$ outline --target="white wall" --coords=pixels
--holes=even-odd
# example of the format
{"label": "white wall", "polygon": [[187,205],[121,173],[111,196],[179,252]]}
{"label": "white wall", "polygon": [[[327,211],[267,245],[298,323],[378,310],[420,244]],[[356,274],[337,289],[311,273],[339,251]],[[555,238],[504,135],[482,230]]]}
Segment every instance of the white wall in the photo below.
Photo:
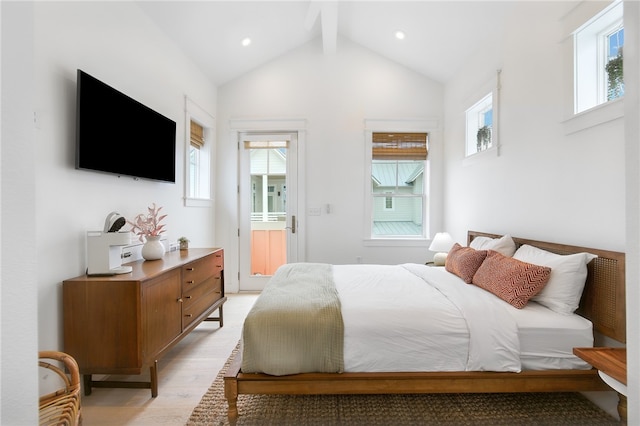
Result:
{"label": "white wall", "polygon": [[633,0],[624,2],[625,12],[625,62],[624,66],[625,84],[625,103],[626,179],[627,194],[626,223],[627,245],[626,255],[627,279],[626,293],[627,307],[627,377],[633,379],[628,381],[628,425],[640,424],[640,365],[640,312],[637,308],[640,304],[640,234],[640,50],[640,3]]}
{"label": "white wall", "polygon": [[[183,208],[184,184],[184,96],[188,95],[197,103],[214,115],[216,90],[203,75],[146,17],[134,3],[98,3],[90,2],[50,3],[37,3],[35,16],[36,40],[36,74],[35,79],[37,124],[36,139],[38,144],[37,175],[37,222],[39,233],[39,300],[41,347],[57,347],[60,343],[60,333],[53,332],[53,327],[60,326],[60,281],[83,273],[85,269],[85,236],[87,230],[100,230],[108,213],[115,210],[130,219],[155,202],[168,216],[165,220],[168,238],[173,241],[181,235],[187,235],[195,247],[214,245],[214,226],[211,208]],[[76,71],[78,67],[177,122],[177,183],[172,184],[132,179],[74,169]],[[121,152],[114,155],[138,155],[141,162],[153,161],[153,152]]]}
{"label": "white wall", "polygon": [[[516,236],[619,251],[627,251],[627,214],[633,223],[637,222],[638,209],[627,210],[627,183],[632,183],[633,200],[637,200],[638,180],[626,181],[632,170],[625,170],[626,157],[638,142],[638,131],[625,135],[625,119],[621,118],[571,133],[566,130],[575,123],[566,121],[572,83],[572,54],[569,22],[578,9],[565,14],[575,4],[547,2],[516,2],[501,44],[479,52],[445,89],[445,227],[458,241],[463,240],[468,229],[511,234]],[[483,156],[477,161],[464,161],[465,111],[495,84],[495,71],[502,69],[499,120],[500,156]],[[607,392],[588,395],[615,416],[615,393]],[[637,335],[628,327],[629,359],[637,360]],[[637,274],[627,279],[628,294],[637,296]],[[629,37],[625,42],[625,60],[638,50]],[[597,112],[581,118],[587,122],[602,115]],[[627,164],[637,164],[637,148]],[[624,100],[637,103],[637,94]],[[638,21],[631,19],[624,26],[636,25]],[[597,8],[597,3],[585,2],[588,7]],[[627,314],[638,319],[634,309]],[[627,261],[638,263],[628,254]],[[630,406],[638,401],[629,397]]]}
{"label": "white wall", "polygon": [[[184,168],[184,95],[188,96],[215,117],[217,89],[151,22],[133,2],[37,2],[29,5],[33,11],[21,15],[3,4],[3,72],[6,52],[5,22],[10,21],[17,28],[26,24],[27,38],[16,28],[9,44],[23,67],[19,89],[24,90],[25,98],[15,97],[11,101],[26,102],[33,93],[30,105],[15,111],[25,113],[21,138],[3,139],[3,154],[7,142],[25,157],[11,156],[5,160],[17,160],[8,168],[2,168],[2,185],[19,180],[24,198],[3,197],[3,264],[14,258],[35,263],[18,277],[2,275],[3,304],[10,307],[2,311],[2,338],[3,346],[2,371],[3,391],[12,394],[25,383],[30,396],[10,405],[3,400],[2,424],[34,424],[37,413],[28,410],[36,406],[38,390],[33,381],[37,374],[36,339],[38,349],[62,350],[62,281],[85,272],[85,231],[102,229],[106,215],[114,210],[129,218],[143,212],[153,201],[164,208],[169,238],[173,240],[182,235],[189,236],[192,246],[215,246],[213,208],[183,208]],[[177,184],[167,184],[74,170],[76,71],[82,69],[165,115],[177,121]],[[153,153],[123,153],[117,155],[138,155],[141,161],[149,161]],[[22,298],[13,298],[9,288],[22,290]],[[3,86],[3,137],[5,133],[5,92]],[[12,380],[23,371],[31,373],[20,380]],[[38,120],[33,131],[33,110]],[[21,240],[23,225],[29,226]],[[28,245],[32,240],[35,246],[30,251]],[[22,358],[12,356],[19,350]]]}
{"label": "white wall", "polygon": [[[518,2],[513,16],[508,22],[504,43],[478,55],[446,88],[445,105],[446,150],[445,159],[446,228],[461,240],[468,229],[492,231],[537,239],[623,251],[625,246],[625,205],[624,128],[622,119],[572,134],[565,134],[564,119],[564,87],[572,81],[565,81],[565,69],[571,66],[571,57],[566,58],[562,42],[566,38],[559,14],[565,6],[546,1],[542,6],[533,2]],[[470,164],[464,162],[464,111],[476,102],[477,90],[492,80],[497,69],[502,69],[498,136],[501,147],[499,157],[486,157]]]}
{"label": "white wall", "polygon": [[[374,54],[344,39],[338,39],[337,54],[324,55],[321,40],[317,39],[219,88],[218,97],[218,168],[220,175],[217,189],[218,197],[217,224],[221,244],[233,254],[237,248],[237,206],[235,186],[237,179],[236,142],[229,138],[229,120],[241,118],[278,119],[288,118],[305,119],[308,125],[305,141],[306,160],[302,162],[301,170],[306,176],[306,207],[320,207],[331,203],[333,213],[307,217],[302,211],[301,220],[306,223],[306,260],[340,264],[356,262],[356,257],[361,256],[364,263],[393,263],[410,261],[425,262],[427,255],[425,248],[376,248],[363,246],[363,213],[365,180],[364,147],[364,119],[442,118],[442,88],[440,84]],[[442,151],[441,136],[435,132],[431,140],[430,158],[438,158]],[[441,194],[438,175],[440,168],[436,166],[432,194],[432,203],[441,204]],[[225,256],[226,277],[238,276],[231,263],[238,260]],[[227,284],[231,289],[233,284],[227,279]]]}
{"label": "white wall", "polygon": [[[37,424],[37,407],[38,387],[36,367],[37,363],[37,281],[35,209],[35,147],[32,134],[33,106],[34,92],[32,86],[33,64],[33,5],[25,2],[2,3],[0,5],[1,20],[2,102],[0,109],[1,116],[1,179],[1,225],[0,234],[2,238],[0,249],[1,270],[0,287],[0,343],[0,378],[0,425]],[[22,40],[20,44],[12,43],[12,40]]]}

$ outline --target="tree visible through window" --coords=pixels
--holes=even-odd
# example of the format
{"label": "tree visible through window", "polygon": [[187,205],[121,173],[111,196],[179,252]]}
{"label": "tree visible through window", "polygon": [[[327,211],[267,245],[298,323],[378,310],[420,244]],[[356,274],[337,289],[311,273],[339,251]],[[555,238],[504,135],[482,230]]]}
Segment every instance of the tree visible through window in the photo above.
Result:
{"label": "tree visible through window", "polygon": [[425,164],[427,157],[427,133],[385,133],[372,133],[371,195],[373,200],[372,209],[372,238],[403,237],[424,237],[424,219],[426,208],[425,183]]}

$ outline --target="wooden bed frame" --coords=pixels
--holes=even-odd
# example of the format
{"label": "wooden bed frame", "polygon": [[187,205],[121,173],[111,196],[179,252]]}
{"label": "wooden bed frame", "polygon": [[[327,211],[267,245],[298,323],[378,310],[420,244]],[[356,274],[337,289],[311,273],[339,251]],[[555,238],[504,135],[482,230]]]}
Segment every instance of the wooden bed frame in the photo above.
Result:
{"label": "wooden bed frame", "polygon": [[[555,370],[512,372],[416,372],[382,373],[310,373],[282,376],[273,376],[265,374],[247,374],[240,371],[242,355],[240,351],[232,361],[224,377],[225,395],[228,402],[228,418],[233,425],[238,417],[237,399],[239,394],[396,394],[419,393],[495,393],[518,392],[564,392],[610,390],[597,374],[597,370]],[[588,251],[599,256],[588,265],[588,277],[578,313],[592,321],[595,331],[621,342],[626,342],[625,319],[625,253],[616,252],[517,238],[513,238],[517,246],[526,244],[559,254],[569,254]],[[501,235],[468,231],[468,243],[478,236],[497,238]]]}

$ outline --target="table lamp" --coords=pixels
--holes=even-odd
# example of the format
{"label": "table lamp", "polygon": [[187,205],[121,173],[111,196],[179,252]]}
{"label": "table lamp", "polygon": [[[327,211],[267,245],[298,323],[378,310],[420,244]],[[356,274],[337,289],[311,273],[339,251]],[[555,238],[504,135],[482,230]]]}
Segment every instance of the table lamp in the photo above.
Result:
{"label": "table lamp", "polygon": [[429,250],[437,253],[434,255],[433,264],[437,266],[444,266],[446,259],[448,253],[452,247],[455,243],[450,235],[446,232],[441,232],[436,234],[432,241],[431,245],[429,246]]}

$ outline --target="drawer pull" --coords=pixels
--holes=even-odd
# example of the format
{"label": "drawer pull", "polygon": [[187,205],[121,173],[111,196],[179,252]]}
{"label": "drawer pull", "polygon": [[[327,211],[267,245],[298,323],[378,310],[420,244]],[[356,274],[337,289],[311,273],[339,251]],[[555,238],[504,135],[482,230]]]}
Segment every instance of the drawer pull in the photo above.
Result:
{"label": "drawer pull", "polygon": [[186,314],[185,317],[190,318],[194,315],[191,314]]}
{"label": "drawer pull", "polygon": [[196,269],[193,267],[189,267],[185,269],[188,271],[193,271]]}
{"label": "drawer pull", "polygon": [[193,297],[191,296],[185,296],[186,299],[190,299]]}
{"label": "drawer pull", "polygon": [[178,298],[177,301],[177,302],[182,303],[183,301],[183,299],[182,298]]}
{"label": "drawer pull", "polygon": [[187,284],[193,284],[194,282],[194,280],[189,280],[188,279]]}

